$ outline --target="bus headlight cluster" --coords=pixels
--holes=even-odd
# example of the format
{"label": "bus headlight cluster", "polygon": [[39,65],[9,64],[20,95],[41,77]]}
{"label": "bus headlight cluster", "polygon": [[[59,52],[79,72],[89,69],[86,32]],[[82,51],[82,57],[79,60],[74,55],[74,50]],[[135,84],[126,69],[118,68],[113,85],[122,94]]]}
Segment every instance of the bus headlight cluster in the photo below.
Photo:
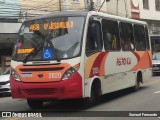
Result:
{"label": "bus headlight cluster", "polygon": [[68,69],[65,73],[62,78],[62,80],[65,80],[71,77],[76,71],[75,69],[71,67],[71,68]]}
{"label": "bus headlight cluster", "polygon": [[16,80],[19,81],[21,81],[20,78],[15,70],[12,69],[11,72],[12,77]]}

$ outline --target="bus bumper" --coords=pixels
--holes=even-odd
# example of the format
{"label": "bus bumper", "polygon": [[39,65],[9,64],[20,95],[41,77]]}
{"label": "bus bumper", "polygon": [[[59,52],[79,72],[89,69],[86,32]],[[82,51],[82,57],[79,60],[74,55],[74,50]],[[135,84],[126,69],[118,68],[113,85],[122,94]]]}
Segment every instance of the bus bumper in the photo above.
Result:
{"label": "bus bumper", "polygon": [[77,72],[67,80],[57,82],[41,83],[27,83],[16,81],[11,75],[10,78],[11,88],[12,98],[20,98],[43,99],[75,99],[82,98],[82,79],[80,75]]}

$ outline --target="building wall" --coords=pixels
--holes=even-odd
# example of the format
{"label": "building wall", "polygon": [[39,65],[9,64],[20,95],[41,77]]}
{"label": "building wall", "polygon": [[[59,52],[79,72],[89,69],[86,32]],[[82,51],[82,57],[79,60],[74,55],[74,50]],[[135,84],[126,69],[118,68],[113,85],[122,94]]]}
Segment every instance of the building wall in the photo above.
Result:
{"label": "building wall", "polygon": [[[23,12],[23,13],[27,12],[28,15],[41,14],[49,12],[58,11],[63,10],[61,11],[76,10],[87,10],[90,4],[91,0],[27,0],[20,0],[20,5]],[[130,4],[130,0],[118,0],[118,3],[117,0],[110,0],[109,2],[105,2],[104,1],[105,0],[93,0],[94,4],[94,7],[97,12],[101,6],[103,2],[104,3],[100,11],[110,13],[108,14],[120,15],[118,16],[129,17],[129,19],[131,15]],[[60,6],[61,4],[61,8]]]}
{"label": "building wall", "polygon": [[130,2],[129,0],[118,0],[118,3],[117,0],[110,0],[110,1],[106,3],[106,11],[107,13],[120,16],[125,17],[131,18],[131,8],[130,5],[131,7]]}
{"label": "building wall", "polygon": [[11,16],[12,18],[15,17],[19,16],[20,7],[19,6],[19,0],[0,0],[0,17],[7,17]]}
{"label": "building wall", "polygon": [[20,4],[21,10],[24,15],[26,15],[26,12],[28,16],[43,14],[48,13],[52,11],[58,11],[60,10],[59,1],[60,0],[20,0]]}
{"label": "building wall", "polygon": [[150,34],[155,35],[156,35],[160,36],[160,21],[159,23],[160,17],[160,11],[157,11],[156,9],[155,0],[148,0],[148,7],[149,5],[148,9],[144,9],[143,6],[144,6],[143,4],[143,0],[139,0],[140,12],[140,19],[146,21],[149,25]]}
{"label": "building wall", "polygon": [[149,9],[143,9],[143,0],[139,0],[140,12],[140,17],[141,19],[156,20],[160,20],[160,11],[156,11],[155,6],[155,0],[148,0],[149,4]]}
{"label": "building wall", "polygon": [[86,7],[84,0],[61,0],[62,5],[62,9],[63,11],[72,10],[84,10]]}

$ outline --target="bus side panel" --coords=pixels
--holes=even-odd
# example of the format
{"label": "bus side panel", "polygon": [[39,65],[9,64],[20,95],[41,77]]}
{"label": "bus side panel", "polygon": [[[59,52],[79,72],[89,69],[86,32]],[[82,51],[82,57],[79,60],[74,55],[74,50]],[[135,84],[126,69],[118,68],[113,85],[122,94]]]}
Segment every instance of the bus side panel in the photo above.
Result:
{"label": "bus side panel", "polygon": [[[151,73],[151,63],[150,56],[147,51],[131,52],[127,51],[123,52],[122,51],[120,52],[100,52],[92,55],[87,58],[86,57],[85,73],[85,77],[86,83],[91,82],[89,80],[95,77],[96,76],[98,76],[103,79],[102,86],[102,92],[103,94],[116,91],[122,89],[130,87],[135,85],[138,71],[141,71],[143,76],[144,81],[149,77],[150,79]],[[87,88],[84,90],[88,90],[91,85],[90,83],[89,84],[90,86],[84,88]],[[89,94],[87,91],[86,94]]]}
{"label": "bus side panel", "polygon": [[135,55],[131,52],[127,51],[123,52],[122,51],[120,52],[109,52],[109,54],[106,59],[105,66],[105,74],[103,82],[103,94],[116,91],[119,90],[130,87],[136,84],[135,83],[136,76],[134,72],[135,71],[130,71],[137,63],[137,59]]}

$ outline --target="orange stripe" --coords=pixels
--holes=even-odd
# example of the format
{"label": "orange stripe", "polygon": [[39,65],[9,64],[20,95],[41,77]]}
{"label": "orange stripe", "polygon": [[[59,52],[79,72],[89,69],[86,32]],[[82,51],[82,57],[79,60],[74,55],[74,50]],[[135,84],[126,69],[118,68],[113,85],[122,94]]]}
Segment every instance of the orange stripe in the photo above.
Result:
{"label": "orange stripe", "polygon": [[100,76],[104,76],[105,74],[105,62],[108,55],[108,52],[104,57],[100,66]]}
{"label": "orange stripe", "polygon": [[140,59],[140,60],[131,70],[135,71],[139,69],[143,69],[151,67],[151,62],[150,57],[148,53],[149,52],[143,52],[145,53],[141,56],[141,52],[140,55],[138,51],[137,53],[142,57]]}
{"label": "orange stripe", "polygon": [[88,58],[85,65],[85,79],[89,78],[92,67],[95,60],[100,53],[95,53],[97,54],[94,54],[88,57]]}

